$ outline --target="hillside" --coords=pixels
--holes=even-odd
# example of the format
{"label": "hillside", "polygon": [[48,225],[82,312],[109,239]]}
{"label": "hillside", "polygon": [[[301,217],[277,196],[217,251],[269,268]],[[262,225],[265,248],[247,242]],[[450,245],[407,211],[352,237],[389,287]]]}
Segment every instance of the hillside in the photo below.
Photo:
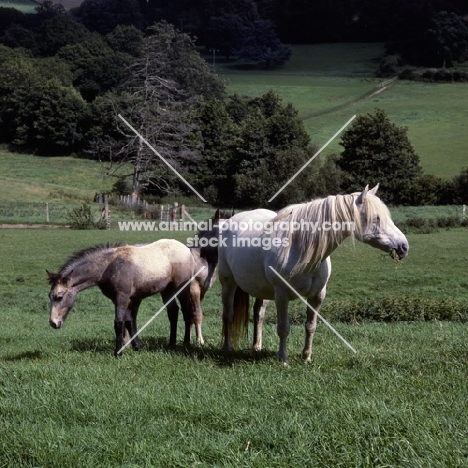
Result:
{"label": "hillside", "polygon": [[[26,13],[33,13],[38,3],[42,3],[43,0],[0,0],[0,7],[15,8]],[[64,6],[67,11],[78,6],[84,1],[82,0],[54,0],[53,3],[60,4]]]}
{"label": "hillside", "polygon": [[[369,96],[383,80],[374,76],[384,49],[382,44],[317,44],[311,45],[294,46],[292,60],[276,70],[263,70],[238,66],[235,62],[224,62],[217,60],[216,71],[228,81],[228,92],[251,96],[258,96],[272,89],[298,110],[313,141],[321,146],[354,114],[374,112],[375,108],[383,108],[395,124],[408,127],[408,134],[426,172],[449,178],[457,173],[468,164],[465,152],[468,142],[468,133],[465,128],[467,115],[465,104],[468,100],[468,85],[464,83],[431,83],[398,81],[377,94]],[[338,138],[325,150],[324,154],[341,151]]]}

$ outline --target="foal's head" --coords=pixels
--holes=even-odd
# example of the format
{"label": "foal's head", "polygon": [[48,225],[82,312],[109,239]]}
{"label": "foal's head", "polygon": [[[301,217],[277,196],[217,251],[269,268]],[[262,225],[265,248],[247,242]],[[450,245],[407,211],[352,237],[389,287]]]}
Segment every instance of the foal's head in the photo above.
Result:
{"label": "foal's head", "polygon": [[74,303],[77,292],[75,288],[72,287],[71,280],[72,271],[66,276],[56,273],[51,273],[47,271],[48,276],[51,287],[49,294],[50,304],[50,315],[49,322],[52,327],[57,329],[61,328],[62,325]]}

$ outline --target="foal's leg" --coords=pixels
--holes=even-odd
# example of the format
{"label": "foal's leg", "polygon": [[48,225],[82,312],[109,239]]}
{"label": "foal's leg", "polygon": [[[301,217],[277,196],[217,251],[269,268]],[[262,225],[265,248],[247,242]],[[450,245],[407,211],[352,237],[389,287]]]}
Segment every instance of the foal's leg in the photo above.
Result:
{"label": "foal's leg", "polygon": [[191,332],[193,321],[194,314],[193,305],[191,299],[191,291],[186,288],[178,294],[178,299],[180,303],[185,324],[184,343],[185,346],[189,346],[191,339]]}
{"label": "foal's leg", "polygon": [[[308,307],[307,308],[307,318],[305,324],[305,341],[304,348],[302,352],[302,357],[307,363],[311,362],[312,346],[313,339],[317,324],[317,315],[315,311]],[[318,312],[325,297],[326,293],[326,288],[324,287],[318,294],[312,297],[307,299],[308,304],[309,304]]]}
{"label": "foal's leg", "polygon": [[136,320],[138,312],[139,307],[141,303],[141,299],[131,299],[125,322],[125,327],[129,335],[130,339],[132,339],[131,343],[134,350],[139,350],[141,345],[140,341],[137,334],[137,327]]}
{"label": "foal's leg", "polygon": [[269,301],[267,300],[262,300],[257,298],[254,303],[253,309],[254,317],[254,326],[253,349],[255,351],[261,351],[262,347],[262,336],[263,324],[265,313],[266,308]]}
{"label": "foal's leg", "polygon": [[195,279],[190,286],[190,299],[191,321],[195,326],[195,328],[197,343],[200,347],[204,345],[204,340],[202,334],[202,326],[203,316],[201,306],[202,293],[201,288],[199,283]]}
{"label": "foal's leg", "polygon": [[114,353],[115,356],[119,356],[123,353],[120,351],[124,343],[125,324],[125,320],[127,316],[130,303],[130,299],[124,295],[119,295],[115,300],[115,314],[114,327],[116,338],[115,348]]}
{"label": "foal's leg", "polygon": [[[166,305],[167,312],[170,324],[170,328],[169,347],[175,347],[176,343],[177,333],[177,329],[178,315],[179,309],[175,298],[170,303]],[[175,292],[173,288],[169,287],[161,292],[161,296],[165,304],[172,298]]]}
{"label": "foal's leg", "polygon": [[286,365],[288,364],[287,341],[288,336],[290,332],[290,326],[288,314],[288,305],[289,301],[288,296],[288,292],[284,290],[280,287],[275,288],[275,302],[277,310],[277,331],[280,341],[278,353],[278,359],[282,361]]}

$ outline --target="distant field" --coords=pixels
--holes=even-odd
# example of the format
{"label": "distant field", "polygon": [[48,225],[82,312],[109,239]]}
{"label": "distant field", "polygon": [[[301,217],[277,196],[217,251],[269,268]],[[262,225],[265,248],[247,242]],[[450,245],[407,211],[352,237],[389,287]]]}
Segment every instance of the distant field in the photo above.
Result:
{"label": "distant field", "polygon": [[32,0],[0,0],[0,7],[10,8],[14,8],[21,11],[25,13],[34,13],[38,3]]}
{"label": "distant field", "polygon": [[[468,112],[465,104],[468,100],[468,84],[438,84],[397,81],[387,89],[374,96],[363,98],[383,80],[374,77],[383,49],[382,44],[318,44],[314,45],[293,46],[292,60],[283,67],[269,71],[240,67],[233,63],[219,63],[216,71],[228,81],[228,92],[257,97],[272,88],[286,102],[291,102],[299,112],[313,141],[322,146],[354,114],[374,112],[375,108],[383,108],[395,124],[408,127],[408,135],[421,159],[425,172],[447,177],[457,174],[468,165],[466,150],[468,146]],[[324,154],[341,151],[338,138],[325,150]]]}
{"label": "distant field", "polygon": [[[15,8],[25,13],[34,13],[38,3],[42,3],[42,0],[0,0],[0,7]],[[67,10],[79,6],[84,0],[54,0],[53,3],[62,4]]]}
{"label": "distant field", "polygon": [[94,161],[69,157],[37,157],[29,155],[12,153],[5,150],[0,150],[0,180],[1,184],[0,197],[0,202],[11,201],[35,202],[47,199],[51,200],[56,199],[66,203],[70,201],[83,201],[87,199],[97,191],[104,192],[110,190],[114,181],[112,178],[104,177],[100,163]]}

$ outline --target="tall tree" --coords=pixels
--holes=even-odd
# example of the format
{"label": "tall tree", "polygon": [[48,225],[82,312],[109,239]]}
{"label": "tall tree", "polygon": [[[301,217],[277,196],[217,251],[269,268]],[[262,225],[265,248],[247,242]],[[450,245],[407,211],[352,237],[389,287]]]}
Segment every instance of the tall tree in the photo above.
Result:
{"label": "tall tree", "polygon": [[[173,80],[164,77],[164,72],[168,66],[169,57],[161,47],[158,36],[150,36],[144,40],[141,55],[130,68],[130,77],[118,93],[108,94],[108,103],[114,115],[120,137],[112,130],[96,143],[97,150],[110,159],[109,172],[121,178],[131,178],[132,196],[137,197],[145,190],[156,190],[161,193],[169,192],[177,185],[175,176],[151,149],[116,116],[120,113],[138,132],[167,162],[179,172],[184,172],[187,165],[197,159],[195,128],[191,121],[190,108],[195,100]],[[131,171],[126,171],[130,165]]]}
{"label": "tall tree", "polygon": [[429,44],[434,51],[434,55],[438,58],[438,62],[443,68],[453,65],[453,61],[465,61],[468,57],[468,26],[461,17],[454,13],[442,11],[435,16],[432,21],[433,25],[426,33],[429,39]]}
{"label": "tall tree", "polygon": [[337,161],[338,166],[346,173],[345,189],[352,191],[360,190],[367,184],[374,185],[379,183],[381,187],[379,191],[386,202],[393,203],[408,203],[411,198],[411,187],[422,173],[419,159],[407,135],[407,128],[398,126],[391,122],[383,110],[377,109],[375,114],[364,114],[357,117],[349,129],[344,132],[340,143],[344,149]]}
{"label": "tall tree", "polygon": [[187,34],[177,31],[173,25],[163,21],[155,24],[148,30],[151,32],[151,40],[153,45],[165,59],[158,71],[162,77],[173,80],[178,83],[180,87],[187,91],[191,96],[203,96],[208,99],[213,97],[222,98],[224,93],[225,86],[224,82],[219,76],[215,75],[206,62],[200,55],[196,47],[195,41]]}
{"label": "tall tree", "polygon": [[280,64],[290,59],[291,53],[291,47],[281,42],[275,31],[273,23],[269,20],[258,19],[252,23],[245,26],[243,33],[243,39],[238,48],[234,50],[235,55],[241,60],[250,63],[257,63],[264,62],[267,68],[274,64]]}
{"label": "tall tree", "polygon": [[51,59],[46,60],[47,66],[36,59],[19,58],[5,61],[0,68],[0,137],[4,141],[40,154],[47,154],[68,153],[79,149],[87,130],[88,106],[75,89],[71,86],[69,71]]}
{"label": "tall tree", "polygon": [[[312,157],[309,137],[295,109],[289,104],[284,105],[278,95],[271,91],[260,97],[250,99],[231,96],[225,104],[220,101],[209,106],[204,115],[204,121],[200,128],[204,144],[202,166],[206,165],[207,173],[212,168],[213,178],[201,179],[205,189],[209,189],[210,199],[226,206],[232,205],[248,207],[264,205],[303,164]],[[272,207],[280,207],[290,203],[302,201],[312,195],[308,181],[311,173],[309,169],[304,171],[279,195],[275,198]],[[210,114],[216,116],[210,124],[209,120]]]}

